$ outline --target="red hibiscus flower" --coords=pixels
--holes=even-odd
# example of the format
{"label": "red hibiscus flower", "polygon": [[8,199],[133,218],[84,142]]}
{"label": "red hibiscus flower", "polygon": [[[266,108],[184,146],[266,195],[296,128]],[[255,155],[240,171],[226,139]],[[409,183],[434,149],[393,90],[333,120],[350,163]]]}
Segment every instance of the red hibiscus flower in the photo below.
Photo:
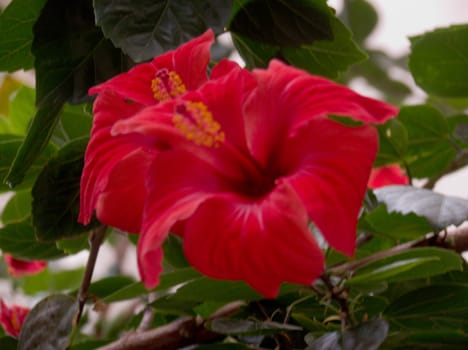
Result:
{"label": "red hibiscus flower", "polygon": [[[146,144],[141,142],[138,135],[113,136],[109,132],[116,121],[130,118],[146,106],[155,104],[178,97],[189,91],[197,88],[207,80],[207,68],[210,58],[210,47],[214,39],[213,32],[209,31],[176,49],[156,58],[152,62],[138,65],[128,72],[117,76],[102,84],[90,89],[90,94],[98,94],[93,110],[94,119],[90,142],[85,155],[85,165],[81,179],[80,210],[79,222],[89,223],[95,210],[100,221],[128,232],[136,232],[140,229],[144,200],[146,193],[146,179],[142,176],[132,176],[130,182],[128,174],[143,174],[147,172],[157,148],[165,148],[164,144]],[[211,77],[215,78],[228,72],[235,64],[225,60],[213,68]]]}
{"label": "red hibiscus flower", "polygon": [[399,165],[389,165],[372,169],[369,179],[368,183],[368,187],[374,189],[389,185],[399,185],[397,184],[405,185],[409,184],[409,179],[400,167]]}
{"label": "red hibiscus flower", "polygon": [[30,275],[38,273],[44,270],[47,266],[47,262],[43,261],[36,261],[38,260],[29,261],[18,259],[14,257],[9,254],[4,254],[4,259],[8,266],[8,274],[12,276],[17,277],[26,275]]}
{"label": "red hibiscus flower", "polygon": [[281,283],[285,281],[310,285],[323,271],[324,257],[309,228],[309,220],[313,222],[331,246],[349,255],[353,255],[357,219],[378,145],[377,133],[372,126],[348,127],[327,118],[328,114],[348,116],[362,122],[381,123],[397,114],[395,107],[359,95],[344,87],[273,60],[267,70],[256,70],[252,73],[238,68],[218,79],[205,83],[195,91],[161,104],[143,109],[134,116],[117,122],[110,133],[119,137],[139,134],[146,144],[166,144],[166,150],[155,157],[146,175],[148,188],[138,249],[139,267],[143,282],[150,288],[158,284],[162,254],[161,245],[169,231],[177,224],[179,233],[183,236],[184,251],[191,264],[203,273],[214,278],[245,281],[266,297],[276,297]]}
{"label": "red hibiscus flower", "polygon": [[14,337],[18,337],[26,317],[30,310],[22,306],[14,305],[11,308],[7,306],[4,303],[2,299],[0,299],[0,322],[6,334]]}

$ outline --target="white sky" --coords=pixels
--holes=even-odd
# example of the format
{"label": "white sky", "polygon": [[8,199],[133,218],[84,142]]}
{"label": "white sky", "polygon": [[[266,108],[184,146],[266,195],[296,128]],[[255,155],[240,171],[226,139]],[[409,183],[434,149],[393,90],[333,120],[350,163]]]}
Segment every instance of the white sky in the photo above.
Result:
{"label": "white sky", "polygon": [[[419,35],[437,28],[455,24],[468,23],[468,0],[367,0],[379,11],[379,21],[378,25],[368,40],[369,47],[385,51],[395,57],[408,54],[410,49],[409,36]],[[468,167],[465,168],[445,177],[438,182],[433,190],[460,197],[468,198]],[[333,7],[339,12],[345,0],[329,0],[328,4]],[[421,101],[422,91],[415,87],[419,97],[409,103],[416,103]],[[405,76],[406,80],[414,87],[411,77]],[[355,89],[360,86],[351,86]]]}

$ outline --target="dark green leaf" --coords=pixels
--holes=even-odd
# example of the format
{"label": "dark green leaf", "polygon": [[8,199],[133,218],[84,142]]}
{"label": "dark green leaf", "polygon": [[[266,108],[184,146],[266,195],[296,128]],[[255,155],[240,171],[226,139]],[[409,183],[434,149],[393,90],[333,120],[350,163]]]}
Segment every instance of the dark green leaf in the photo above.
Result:
{"label": "dark green leaf", "polygon": [[[23,142],[23,138],[13,135],[0,134],[0,179],[4,179],[8,172],[11,164],[14,160],[17,152]],[[27,173],[21,185],[17,186],[16,190],[19,190],[31,187],[42,168],[45,163],[55,150],[54,146],[48,146],[43,153],[33,164]],[[0,192],[8,191],[10,187],[0,182]]]}
{"label": "dark green leaf", "polygon": [[32,47],[32,51],[35,57],[35,63],[37,87],[36,92],[37,113],[34,118],[28,134],[11,168],[6,180],[10,186],[15,186],[21,182],[25,173],[47,144],[58,121],[63,104],[68,101],[74,103],[82,102],[89,99],[87,92],[90,87],[113,76],[130,65],[119,50],[115,49],[109,41],[104,39],[99,28],[95,27],[92,0],[78,0],[72,1],[48,0],[34,27],[34,39]]}
{"label": "dark green leaf", "polygon": [[347,70],[350,65],[364,60],[368,56],[353,42],[351,32],[335,17],[331,17],[331,23],[334,36],[334,40],[319,40],[309,45],[304,45],[299,48],[281,48],[281,55],[291,64],[304,69],[311,73],[325,76],[331,78],[336,78],[340,72]]}
{"label": "dark green leaf", "polygon": [[208,323],[208,329],[214,332],[229,335],[253,335],[272,334],[287,331],[302,331],[301,327],[293,325],[268,321],[263,322],[230,318],[217,318]]}
{"label": "dark green leaf", "polygon": [[77,344],[73,344],[70,349],[71,350],[94,350],[100,348],[98,347],[102,347],[108,343],[110,342],[108,341],[96,340],[94,341],[85,341]]}
{"label": "dark green leaf", "polygon": [[466,97],[468,94],[468,43],[466,40],[468,33],[468,25],[455,25],[447,28],[440,28],[428,33],[410,38],[411,44],[411,53],[409,59],[409,68],[417,84],[430,94],[447,97]]}
{"label": "dark green leaf", "polygon": [[328,7],[325,0],[311,1],[258,0],[251,0],[241,6],[236,12],[229,26],[229,30],[237,34],[255,41],[262,44],[287,47],[298,47],[302,45],[310,44],[317,40],[332,40],[334,36],[330,24],[330,19]]}
{"label": "dark green leaf", "polygon": [[0,337],[0,349],[5,350],[17,350],[18,343],[16,339],[8,336],[4,336],[6,337]]}
{"label": "dark green leaf", "polygon": [[449,317],[452,314],[454,318],[459,317],[466,318],[466,313],[468,310],[468,305],[466,301],[468,297],[468,286],[458,284],[444,284],[425,287],[415,290],[403,295],[391,303],[385,312],[385,314],[394,319],[415,318],[422,318],[433,317],[437,315]]}
{"label": "dark green leaf", "polygon": [[404,125],[408,133],[408,146],[405,154],[412,176],[420,178],[434,176],[447,167],[456,155],[456,151],[449,138],[449,132],[447,120],[437,109],[427,105],[420,105],[416,106],[407,106],[402,108],[398,116],[398,120]]}
{"label": "dark green leaf", "polygon": [[178,289],[175,295],[178,299],[194,300],[202,302],[206,301],[229,302],[239,300],[257,300],[262,299],[262,296],[253,290],[253,289],[243,282],[237,282],[211,279],[207,277],[200,277],[189,282]]}
{"label": "dark green leaf", "polygon": [[48,243],[38,242],[35,236],[33,227],[28,220],[23,222],[7,225],[0,229],[0,248],[5,252],[10,253],[16,257],[28,260],[45,260],[58,258],[64,256],[63,252],[56,247],[55,243]]}
{"label": "dark green leaf", "polygon": [[391,256],[373,262],[357,270],[355,274],[347,283],[351,285],[364,285],[384,281],[388,283],[410,280],[438,275],[449,271],[462,269],[462,261],[460,256],[452,251],[436,248],[415,248],[408,251],[397,253]]}
{"label": "dark green leaf", "polygon": [[370,225],[373,233],[378,233],[397,240],[408,240],[415,239],[432,231],[431,225],[423,218],[412,213],[404,215],[396,212],[390,213],[389,214],[384,206],[379,206],[377,209],[365,215],[364,220]]}
{"label": "dark green leaf", "polygon": [[232,1],[224,0],[202,0],[194,1],[184,0],[180,1],[154,0],[148,0],[141,2],[137,2],[129,0],[94,0],[96,22],[102,29],[106,37],[111,39],[115,46],[120,48],[137,62],[148,60],[178,46],[183,43],[201,34],[211,27],[217,33],[221,33],[224,29],[231,13]]}
{"label": "dark green leaf", "polygon": [[66,350],[69,346],[72,329],[73,321],[78,309],[78,304],[75,299],[64,295],[54,295],[44,299],[35,306],[30,312],[27,317],[20,333],[18,350],[48,350],[52,349],[57,350]]}
{"label": "dark green leaf", "polygon": [[24,277],[23,290],[26,294],[34,296],[41,292],[47,291],[49,293],[63,291],[70,291],[79,287],[84,273],[84,267],[72,270],[61,270],[57,272],[54,272],[47,269],[38,274]]}
{"label": "dark green leaf", "polygon": [[14,196],[8,201],[5,207],[1,216],[1,220],[3,224],[9,224],[26,220],[27,218],[31,216],[31,203],[32,199],[30,191],[22,191],[16,192]]}
{"label": "dark green leaf", "polygon": [[83,164],[84,151],[87,144],[87,138],[72,141],[60,150],[49,162],[44,168],[37,180],[32,191],[33,198],[32,207],[33,223],[35,227],[38,238],[45,241],[71,237],[86,232],[98,223],[92,222],[90,225],[84,226],[78,223],[77,220],[79,213],[79,202],[80,180]]}
{"label": "dark green leaf", "polygon": [[232,32],[232,37],[234,45],[238,52],[245,62],[247,67],[251,69],[257,67],[262,68],[266,68],[271,60],[277,56],[280,48],[264,44],[258,43],[248,38],[242,36]]}
{"label": "dark green leaf", "polygon": [[[426,330],[403,332],[398,332],[394,333],[395,340],[388,344],[392,349],[396,349],[429,350],[465,350],[468,343],[468,333],[459,330],[449,329],[446,330],[434,329]],[[389,336],[390,340],[393,337]]]}
{"label": "dark green leaf", "polygon": [[398,212],[404,214],[412,213],[425,218],[437,230],[441,230],[451,225],[459,225],[464,221],[468,219],[468,200],[441,194],[425,189],[399,185],[397,186],[388,186],[374,190],[374,192],[379,202],[386,204],[389,212]]}
{"label": "dark green leaf", "polygon": [[33,38],[32,28],[46,0],[13,0],[5,10],[0,13],[0,33],[3,33],[0,37],[0,71],[6,71],[11,72],[22,69],[29,69],[33,67],[33,57],[30,51],[31,45]]}
{"label": "dark green leaf", "polygon": [[180,237],[172,234],[169,234],[165,241],[163,245],[164,259],[168,261],[170,265],[176,268],[182,268],[190,266],[185,257],[183,252],[182,241]]}
{"label": "dark green leaf", "polygon": [[345,7],[343,12],[341,15],[344,21],[352,32],[355,38],[358,42],[362,42],[369,36],[376,26],[378,21],[378,15],[375,9],[368,1],[364,0],[349,0],[344,2]]}

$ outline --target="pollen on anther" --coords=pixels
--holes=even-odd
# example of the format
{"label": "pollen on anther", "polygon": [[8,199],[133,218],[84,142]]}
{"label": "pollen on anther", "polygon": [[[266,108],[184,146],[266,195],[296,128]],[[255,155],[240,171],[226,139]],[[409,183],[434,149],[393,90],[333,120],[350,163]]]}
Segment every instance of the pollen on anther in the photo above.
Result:
{"label": "pollen on anther", "polygon": [[165,68],[157,70],[155,78],[151,81],[151,89],[152,89],[154,98],[159,101],[164,101],[181,96],[186,92],[186,88],[180,76],[174,71],[170,71]]}
{"label": "pollen on anther", "polygon": [[173,122],[176,128],[189,140],[198,145],[202,145],[208,147],[219,147],[221,143],[225,141],[225,133],[221,130],[221,126],[217,121],[213,119],[212,113],[208,109],[206,105],[201,102],[184,102],[176,106],[173,118]]}

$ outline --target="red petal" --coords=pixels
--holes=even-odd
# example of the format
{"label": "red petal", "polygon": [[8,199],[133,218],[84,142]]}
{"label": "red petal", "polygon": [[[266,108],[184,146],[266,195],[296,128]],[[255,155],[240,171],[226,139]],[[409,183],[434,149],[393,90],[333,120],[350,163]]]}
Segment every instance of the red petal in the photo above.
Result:
{"label": "red petal", "polygon": [[138,149],[117,163],[110,173],[106,187],[99,196],[96,206],[96,213],[99,220],[104,223],[128,232],[139,232],[141,226],[142,216],[146,195],[146,180],[149,175],[149,169],[155,155]]}
{"label": "red petal", "polygon": [[402,170],[399,165],[389,165],[373,169],[371,173],[369,178],[368,187],[374,189],[389,185],[396,185],[400,184],[405,185],[409,184],[409,179]]}
{"label": "red petal", "polygon": [[275,146],[285,137],[294,133],[297,128],[313,119],[331,114],[348,116],[356,120],[371,123],[382,123],[397,114],[398,110],[394,107],[386,103],[362,96],[345,87],[323,78],[311,75],[303,71],[273,60],[267,70],[253,70],[259,82],[259,87],[250,99],[246,106],[247,126],[247,136],[250,148],[261,164],[266,164],[275,151]]}
{"label": "red petal", "polygon": [[80,212],[79,221],[85,224],[91,220],[95,208],[96,208],[99,197],[106,188],[110,175],[116,165],[129,154],[138,150],[142,146],[141,137],[137,138],[135,135],[124,135],[116,137],[110,135],[110,131],[113,124],[116,120],[123,119],[130,117],[138,111],[142,106],[134,103],[128,103],[122,98],[110,92],[106,92],[97,97],[94,107],[95,118],[90,140],[85,155],[85,164],[82,175],[80,189]]}
{"label": "red petal", "polygon": [[191,264],[205,274],[214,278],[233,280],[244,280],[267,298],[274,298],[278,293],[281,283],[286,281],[309,285],[322,273],[324,262],[322,253],[307,226],[307,215],[302,204],[293,190],[283,184],[278,186],[266,197],[257,201],[253,201],[232,195],[218,196],[206,201],[187,222],[184,237],[184,251]]}
{"label": "red petal", "polygon": [[[207,82],[195,92],[186,93],[180,100],[173,100],[151,107],[146,108],[131,118],[117,122],[112,131],[113,135],[139,133],[158,141],[163,142],[175,148],[187,150],[204,161],[208,162],[215,168],[226,176],[235,179],[241,179],[245,177],[246,169],[252,168],[252,160],[248,154],[245,138],[245,130],[243,122],[243,106],[246,99],[256,85],[255,81],[248,71],[228,65],[230,72],[221,78]],[[193,101],[202,102],[212,114],[214,120],[220,124],[221,130],[226,136],[225,143],[217,147],[205,147],[188,140],[174,125],[172,121],[176,104],[184,101]]]}
{"label": "red petal", "polygon": [[323,118],[310,121],[308,125],[300,129],[296,136],[286,142],[279,155],[279,163],[282,174],[287,174],[283,180],[291,184],[306,207],[310,218],[320,230],[325,238],[332,247],[351,256],[354,254],[356,229],[358,214],[362,204],[370,171],[378,149],[378,141],[377,134],[374,128],[369,126],[350,128],[328,119]]}
{"label": "red petal", "polygon": [[151,105],[159,102],[154,98],[151,86],[151,82],[155,77],[157,70],[163,68],[174,71],[181,77],[185,87],[189,90],[193,90],[197,88],[207,80],[207,75],[206,71],[210,58],[210,47],[214,40],[214,36],[213,31],[209,30],[200,36],[182,45],[178,48],[155,58],[152,62],[138,65],[133,68],[128,72],[118,75],[104,83],[90,89],[89,94],[95,94],[100,93],[106,90],[110,90],[118,94],[127,99],[146,105]]}
{"label": "red petal", "polygon": [[169,150],[161,153],[155,158],[150,171],[152,175],[149,182],[148,194],[143,221],[142,230],[138,244],[138,255],[139,269],[142,280],[147,288],[152,288],[158,284],[161,268],[159,260],[155,261],[155,256],[159,257],[161,246],[169,231],[174,224],[191,216],[195,209],[205,200],[214,194],[223,190],[224,186],[211,167],[187,152]]}
{"label": "red petal", "polygon": [[45,269],[48,263],[44,261],[39,261],[35,260],[29,261],[18,259],[14,257],[9,254],[4,254],[4,259],[8,266],[8,274],[11,276],[17,277],[21,276],[37,274]]}

